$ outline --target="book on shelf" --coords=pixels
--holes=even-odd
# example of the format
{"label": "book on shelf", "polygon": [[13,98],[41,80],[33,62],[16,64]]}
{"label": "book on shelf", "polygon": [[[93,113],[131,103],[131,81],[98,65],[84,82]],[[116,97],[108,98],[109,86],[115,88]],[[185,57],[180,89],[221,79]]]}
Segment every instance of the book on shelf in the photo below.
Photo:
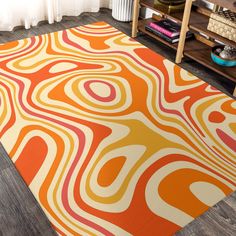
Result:
{"label": "book on shelf", "polygon": [[[175,36],[171,37],[168,36],[157,30],[152,28],[150,25],[146,25],[145,28],[148,31],[158,36],[166,41],[170,43],[175,43],[179,41],[179,39],[180,35]],[[193,37],[193,33],[189,31],[188,31],[186,35],[186,39],[188,39],[192,37]]]}
{"label": "book on shelf", "polygon": [[177,23],[168,19],[163,19],[163,20],[151,22],[149,26],[156,30],[157,30],[162,33],[170,37],[172,37],[180,35],[181,25],[180,25]]}

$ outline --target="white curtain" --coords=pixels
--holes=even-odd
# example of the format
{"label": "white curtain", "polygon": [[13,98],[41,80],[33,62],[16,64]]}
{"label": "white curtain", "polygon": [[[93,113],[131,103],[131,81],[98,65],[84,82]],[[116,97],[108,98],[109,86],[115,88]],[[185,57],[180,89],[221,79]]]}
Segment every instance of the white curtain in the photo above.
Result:
{"label": "white curtain", "polygon": [[111,5],[110,0],[0,0],[0,31],[6,30],[8,31],[12,30],[15,26],[24,25],[26,29],[36,25],[39,21],[46,20],[50,23],[61,20],[63,15],[77,16],[83,12],[97,12],[102,7],[110,7]]}

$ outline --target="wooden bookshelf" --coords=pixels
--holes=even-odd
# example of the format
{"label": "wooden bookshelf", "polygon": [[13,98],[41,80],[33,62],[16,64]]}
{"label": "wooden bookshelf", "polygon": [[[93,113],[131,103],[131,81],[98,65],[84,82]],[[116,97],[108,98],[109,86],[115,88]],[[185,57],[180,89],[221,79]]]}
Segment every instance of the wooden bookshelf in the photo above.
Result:
{"label": "wooden bookshelf", "polygon": [[[214,71],[219,74],[236,83],[236,67],[226,67],[220,66],[214,63],[211,58],[211,49],[217,42],[217,41],[230,46],[236,47],[236,43],[210,31],[207,28],[208,23],[211,12],[209,9],[205,9],[196,5],[192,4],[193,0],[187,0],[184,12],[170,13],[165,9],[155,6],[154,0],[134,0],[134,6],[133,23],[132,36],[136,37],[138,31],[142,32],[163,43],[176,51],[176,63],[181,63],[183,55],[192,59]],[[145,30],[145,26],[154,19],[138,20],[138,13],[139,5],[153,10],[161,15],[161,17],[171,19],[182,24],[180,39],[179,43],[172,44],[167,42],[161,38],[155,35],[150,32]],[[209,0],[209,2],[220,5],[226,7],[232,11],[236,11],[236,5],[235,0]],[[196,35],[196,39],[189,40],[185,40],[186,30],[190,30]],[[236,86],[233,94],[236,96]],[[203,33],[204,37],[202,35]]]}

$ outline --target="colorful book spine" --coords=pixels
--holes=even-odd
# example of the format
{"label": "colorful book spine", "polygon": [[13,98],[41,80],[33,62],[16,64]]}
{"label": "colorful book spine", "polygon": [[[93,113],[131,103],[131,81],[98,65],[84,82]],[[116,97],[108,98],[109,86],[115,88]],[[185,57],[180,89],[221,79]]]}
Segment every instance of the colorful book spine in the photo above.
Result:
{"label": "colorful book spine", "polygon": [[[159,31],[154,29],[151,27],[149,26],[151,25],[147,25],[146,24],[145,29],[148,31],[156,35],[161,38],[170,43],[175,43],[179,41],[179,35],[172,37],[170,37],[164,34]],[[186,35],[186,39],[192,38],[193,37],[193,33],[189,31],[188,31]]]}
{"label": "colorful book spine", "polygon": [[146,27],[145,27],[147,31],[151,32],[163,39],[170,43],[174,43],[179,41],[179,38],[171,38],[168,36],[159,31],[154,29],[151,27],[147,25]]}
{"label": "colorful book spine", "polygon": [[168,37],[172,37],[176,36],[180,34],[179,32],[170,32],[169,30],[165,29],[158,25],[153,22],[152,22],[148,25],[151,25],[149,26],[160,32],[168,36]]}

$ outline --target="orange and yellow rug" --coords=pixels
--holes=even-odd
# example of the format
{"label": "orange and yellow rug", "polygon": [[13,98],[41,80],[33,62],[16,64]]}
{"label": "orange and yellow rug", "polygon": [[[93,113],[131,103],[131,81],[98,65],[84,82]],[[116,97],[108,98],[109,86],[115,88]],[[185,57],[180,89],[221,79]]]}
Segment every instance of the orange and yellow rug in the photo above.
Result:
{"label": "orange and yellow rug", "polygon": [[145,47],[104,22],[100,22],[49,34],[0,45],[0,139],[15,165],[43,209],[59,235],[103,235],[168,236],[173,234],[227,195],[236,189],[236,101],[217,90],[176,65]]}

